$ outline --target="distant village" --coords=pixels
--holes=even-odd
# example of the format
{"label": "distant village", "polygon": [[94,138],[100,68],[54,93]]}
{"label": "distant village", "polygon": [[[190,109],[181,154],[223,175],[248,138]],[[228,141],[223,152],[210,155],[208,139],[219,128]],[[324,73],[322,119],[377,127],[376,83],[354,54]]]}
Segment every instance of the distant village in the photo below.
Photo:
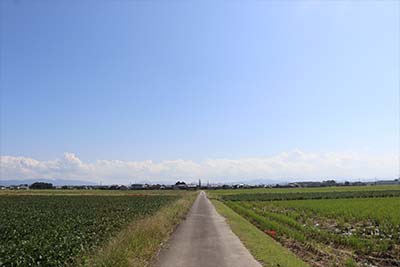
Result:
{"label": "distant village", "polygon": [[251,185],[242,183],[232,184],[212,184],[208,183],[203,185],[200,180],[196,183],[187,183],[183,181],[178,181],[174,184],[165,185],[165,184],[146,184],[114,185],[73,185],[55,186],[51,183],[45,182],[37,182],[30,184],[21,184],[4,186],[0,184],[0,190],[20,190],[41,189],[64,190],[195,190],[202,189],[206,190],[227,189],[242,189],[265,188],[299,188],[322,187],[345,186],[366,186],[389,185],[400,185],[400,179],[395,179],[393,180],[381,180],[370,182],[363,182],[359,181],[355,182],[351,182],[347,181],[343,182],[337,182],[334,180],[329,180],[318,182],[319,181],[298,182],[279,184],[267,184]]}

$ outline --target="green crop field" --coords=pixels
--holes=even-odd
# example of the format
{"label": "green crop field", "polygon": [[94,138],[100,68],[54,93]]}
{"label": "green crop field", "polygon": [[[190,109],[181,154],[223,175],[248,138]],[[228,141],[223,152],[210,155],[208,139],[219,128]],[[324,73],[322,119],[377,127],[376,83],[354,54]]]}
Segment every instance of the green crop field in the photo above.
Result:
{"label": "green crop field", "polygon": [[107,240],[133,221],[149,216],[179,199],[178,195],[117,195],[112,196],[106,195],[22,195],[14,194],[10,195],[2,194],[0,198],[0,266],[76,266],[84,261],[86,255],[90,255],[96,248],[103,245]]}
{"label": "green crop field", "polygon": [[317,192],[335,192],[358,191],[377,191],[396,190],[400,190],[400,185],[371,185],[369,186],[346,186],[324,187],[320,187],[298,188],[267,188],[245,189],[239,189],[217,190],[213,190],[209,191],[211,194],[215,194],[220,196],[225,195],[242,194],[269,193],[267,194],[286,193],[294,193]]}
{"label": "green crop field", "polygon": [[17,196],[26,195],[61,195],[65,196],[72,195],[89,196],[94,195],[99,196],[97,195],[108,196],[125,196],[148,195],[174,195],[172,196],[181,195],[185,195],[186,193],[185,191],[173,190],[101,190],[97,189],[93,190],[66,189],[58,189],[56,190],[53,189],[49,190],[0,190],[0,196],[4,196],[19,195]]}
{"label": "green crop field", "polygon": [[211,196],[215,197],[254,225],[313,266],[400,266],[400,191],[398,186],[392,187],[377,187],[375,191],[373,187],[363,187],[355,188],[351,187],[335,188],[312,188],[312,190],[279,189],[275,191],[271,189],[255,189],[252,194],[250,190],[237,190],[232,194],[216,192],[210,192]]}

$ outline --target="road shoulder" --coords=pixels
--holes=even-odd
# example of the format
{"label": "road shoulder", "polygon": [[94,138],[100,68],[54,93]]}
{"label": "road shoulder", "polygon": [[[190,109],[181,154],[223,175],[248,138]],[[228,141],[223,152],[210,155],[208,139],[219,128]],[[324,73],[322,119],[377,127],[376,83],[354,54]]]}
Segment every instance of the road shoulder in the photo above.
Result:
{"label": "road shoulder", "polygon": [[236,234],[245,246],[255,258],[265,266],[303,267],[309,267],[309,265],[300,259],[294,254],[267,235],[231,209],[222,203],[222,202],[215,199],[210,199],[219,214],[224,217],[234,233]]}
{"label": "road shoulder", "polygon": [[164,242],[168,240],[176,227],[185,217],[195,199],[197,194],[193,193],[188,193],[169,205],[163,208],[152,216],[135,221],[124,229],[102,247],[97,250],[94,254],[89,256],[83,266],[88,267],[112,267],[116,266],[121,267],[139,267],[150,266]]}

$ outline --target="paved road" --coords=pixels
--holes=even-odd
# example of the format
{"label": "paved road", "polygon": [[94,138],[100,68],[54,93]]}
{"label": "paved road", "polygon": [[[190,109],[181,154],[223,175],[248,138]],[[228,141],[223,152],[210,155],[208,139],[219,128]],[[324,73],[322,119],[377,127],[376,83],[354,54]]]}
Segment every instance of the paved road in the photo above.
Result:
{"label": "paved road", "polygon": [[236,235],[232,232],[222,216],[219,215],[212,204],[207,198],[204,192],[200,192],[187,217],[178,227],[171,238],[160,252],[157,262],[155,263],[155,267],[261,267],[261,265],[257,262],[243,245]]}

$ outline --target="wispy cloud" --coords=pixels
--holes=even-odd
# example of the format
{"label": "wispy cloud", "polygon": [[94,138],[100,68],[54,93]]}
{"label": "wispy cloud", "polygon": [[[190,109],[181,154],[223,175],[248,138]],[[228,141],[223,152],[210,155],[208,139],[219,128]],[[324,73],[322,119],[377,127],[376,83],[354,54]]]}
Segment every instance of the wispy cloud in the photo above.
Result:
{"label": "wispy cloud", "polygon": [[369,153],[350,152],[320,153],[305,152],[300,150],[293,150],[268,157],[256,158],[228,159],[209,159],[198,162],[180,159],[155,162],[150,160],[142,161],[100,160],[91,163],[83,162],[74,153],[65,153],[61,159],[42,161],[27,157],[0,156],[0,180],[11,179],[28,179],[32,178],[55,179],[80,179],[90,181],[108,183],[128,183],[134,181],[160,181],[171,182],[178,178],[183,178],[189,181],[201,178],[219,182],[243,181],[254,179],[281,179],[285,181],[304,179],[312,180],[329,178],[348,179],[395,178],[398,174],[398,155],[381,155]]}

